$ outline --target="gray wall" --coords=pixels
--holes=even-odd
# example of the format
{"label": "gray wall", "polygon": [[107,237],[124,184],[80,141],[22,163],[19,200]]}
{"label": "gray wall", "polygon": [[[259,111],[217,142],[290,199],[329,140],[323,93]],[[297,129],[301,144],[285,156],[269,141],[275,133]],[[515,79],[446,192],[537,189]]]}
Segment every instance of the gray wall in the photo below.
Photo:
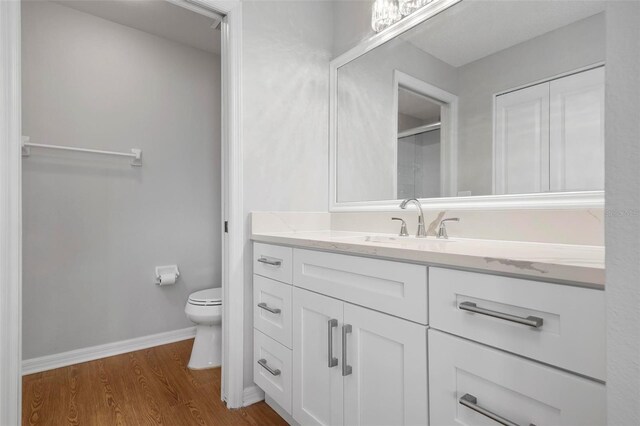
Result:
{"label": "gray wall", "polygon": [[605,17],[601,13],[540,36],[458,68],[459,82],[458,191],[471,191],[473,195],[492,195],[493,131],[493,95],[520,86],[547,79],[605,60]]}
{"label": "gray wall", "polygon": [[[127,159],[36,150],[23,163],[24,240],[23,333],[25,359],[192,326],[182,312],[189,292],[220,285],[221,266],[220,235],[220,84],[219,57],[49,2],[24,2],[23,13],[23,132],[35,142],[125,151],[133,147],[143,148],[143,168],[131,168]],[[159,288],[154,283],[154,266],[177,263],[183,275],[175,286]]]}
{"label": "gray wall", "polygon": [[325,1],[243,1],[243,99],[244,200],[246,237],[245,254],[244,383],[246,387],[253,385],[253,296],[250,232],[250,211],[326,211],[328,207],[328,129],[329,65],[332,42],[332,3]]}
{"label": "gray wall", "polygon": [[606,196],[605,229],[607,285],[606,291],[607,309],[607,397],[608,425],[640,425],[640,190],[640,54],[640,1],[619,2],[611,1],[607,9],[606,131],[605,160],[605,186]]}

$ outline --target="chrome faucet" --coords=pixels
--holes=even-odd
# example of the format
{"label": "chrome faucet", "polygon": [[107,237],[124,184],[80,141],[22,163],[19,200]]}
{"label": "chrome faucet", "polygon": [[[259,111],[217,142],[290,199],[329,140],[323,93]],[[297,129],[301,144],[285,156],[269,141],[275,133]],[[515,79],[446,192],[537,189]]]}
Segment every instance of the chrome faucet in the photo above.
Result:
{"label": "chrome faucet", "polygon": [[407,205],[412,201],[417,207],[419,212],[418,219],[418,229],[416,235],[417,238],[425,238],[427,235],[424,223],[424,217],[422,207],[420,202],[416,198],[407,199],[402,201],[399,207],[406,210]]}
{"label": "chrome faucet", "polygon": [[392,217],[391,220],[397,221],[401,221],[401,227],[399,235],[400,236],[404,237],[409,235],[407,231],[406,223],[402,218]]}
{"label": "chrome faucet", "polygon": [[448,218],[441,220],[438,230],[437,235],[438,240],[439,239],[448,239],[448,236],[446,226],[446,222],[448,221],[452,221],[459,222],[460,218]]}

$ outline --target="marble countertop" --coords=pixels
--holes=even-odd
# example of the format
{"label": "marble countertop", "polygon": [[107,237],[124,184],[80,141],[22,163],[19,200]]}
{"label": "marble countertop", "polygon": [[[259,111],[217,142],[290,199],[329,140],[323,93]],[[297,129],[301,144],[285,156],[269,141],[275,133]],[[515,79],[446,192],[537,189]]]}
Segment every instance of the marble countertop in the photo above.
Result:
{"label": "marble countertop", "polygon": [[399,237],[394,235],[340,231],[301,231],[293,232],[253,233],[252,240],[258,242],[289,245],[303,248],[333,251],[357,255],[373,256],[404,261],[511,274],[548,281],[564,282],[603,289],[605,281],[605,270],[604,247],[541,243],[518,242],[454,238],[447,240],[438,240],[432,237],[418,239],[414,237]]}

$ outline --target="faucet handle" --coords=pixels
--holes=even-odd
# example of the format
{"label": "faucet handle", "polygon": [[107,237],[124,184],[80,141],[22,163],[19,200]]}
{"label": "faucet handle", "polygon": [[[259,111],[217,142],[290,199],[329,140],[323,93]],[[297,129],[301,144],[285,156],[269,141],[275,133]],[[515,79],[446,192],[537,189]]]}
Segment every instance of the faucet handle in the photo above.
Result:
{"label": "faucet handle", "polygon": [[391,220],[396,220],[401,221],[401,227],[399,236],[407,236],[409,235],[407,229],[406,222],[401,218],[396,217],[392,217]]}
{"label": "faucet handle", "polygon": [[448,239],[448,236],[446,226],[446,222],[451,221],[459,222],[461,220],[460,219],[456,217],[454,218],[450,218],[442,219],[440,222],[437,234],[437,238],[442,239]]}

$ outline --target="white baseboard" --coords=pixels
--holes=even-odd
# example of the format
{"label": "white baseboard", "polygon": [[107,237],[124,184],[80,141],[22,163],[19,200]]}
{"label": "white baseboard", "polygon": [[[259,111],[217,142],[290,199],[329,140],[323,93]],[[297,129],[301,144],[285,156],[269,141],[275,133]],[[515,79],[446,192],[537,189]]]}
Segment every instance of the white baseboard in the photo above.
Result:
{"label": "white baseboard", "polygon": [[35,358],[22,361],[22,374],[26,375],[98,359],[170,343],[189,339],[195,336],[195,327],[188,328],[160,333],[106,344]]}
{"label": "white baseboard", "polygon": [[242,407],[246,407],[261,401],[265,399],[265,395],[263,391],[259,387],[254,385],[250,387],[244,388],[243,393],[243,402]]}

